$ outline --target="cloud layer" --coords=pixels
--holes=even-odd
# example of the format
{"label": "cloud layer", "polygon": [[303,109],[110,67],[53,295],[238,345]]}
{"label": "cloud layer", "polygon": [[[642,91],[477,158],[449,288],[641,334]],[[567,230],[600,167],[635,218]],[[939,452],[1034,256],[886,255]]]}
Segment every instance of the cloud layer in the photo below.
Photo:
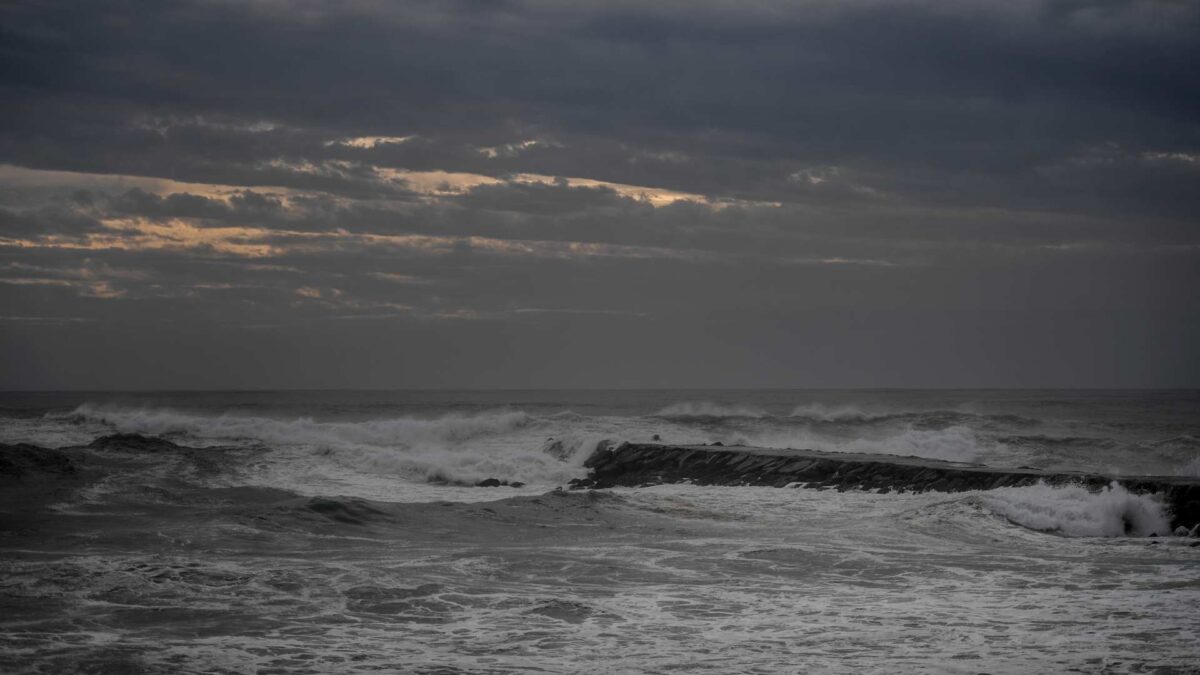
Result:
{"label": "cloud layer", "polygon": [[7,356],[0,387],[354,386],[1196,386],[1200,359],[1190,347],[1200,335],[1200,74],[1200,3],[1181,0],[992,2],[754,1],[555,3],[519,0],[390,3],[193,0],[189,2],[10,2],[0,14],[0,340]]}

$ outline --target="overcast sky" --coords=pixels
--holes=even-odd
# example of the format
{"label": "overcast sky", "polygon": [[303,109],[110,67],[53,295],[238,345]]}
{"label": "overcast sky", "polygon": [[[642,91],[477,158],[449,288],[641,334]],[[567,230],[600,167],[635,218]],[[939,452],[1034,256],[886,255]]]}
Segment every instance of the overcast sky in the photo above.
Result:
{"label": "overcast sky", "polygon": [[991,387],[1200,386],[1200,2],[1185,0],[922,1],[826,0],[545,0],[64,2],[46,0],[0,4],[0,388],[581,387]]}

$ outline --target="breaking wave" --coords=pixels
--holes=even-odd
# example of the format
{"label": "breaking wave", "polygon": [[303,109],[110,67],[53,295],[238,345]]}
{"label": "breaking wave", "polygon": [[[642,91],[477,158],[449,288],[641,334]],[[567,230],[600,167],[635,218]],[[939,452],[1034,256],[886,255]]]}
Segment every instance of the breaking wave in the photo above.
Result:
{"label": "breaking wave", "polygon": [[[349,490],[361,480],[395,481],[396,476],[414,482],[472,484],[486,479],[556,486],[582,475],[582,463],[603,439],[696,445],[708,443],[916,457],[1001,466],[1082,467],[1114,473],[1150,473],[1200,476],[1195,434],[1187,430],[1146,446],[1143,455],[1157,460],[1121,463],[1127,441],[1083,434],[1077,428],[1025,416],[988,414],[945,406],[921,411],[863,401],[853,404],[806,402],[790,408],[778,405],[758,407],[752,402],[674,401],[668,399],[641,411],[614,415],[584,414],[567,409],[476,408],[470,412],[445,408],[419,415],[400,409],[358,411],[379,417],[349,418],[338,408],[327,418],[300,408],[294,418],[243,411],[232,413],[166,407],[86,404],[35,422],[13,420],[4,429],[6,442],[28,442],[49,447],[86,444],[99,435],[130,433],[163,437],[188,447],[250,447],[281,449],[277,470],[310,477],[340,475],[338,489]],[[284,484],[293,489],[300,479]]]}
{"label": "breaking wave", "polygon": [[1010,427],[1023,428],[1041,425],[1041,420],[1013,415],[987,415],[956,410],[896,411],[886,412],[872,412],[851,406],[832,407],[817,403],[797,406],[789,413],[788,418],[798,422],[837,424],[864,424],[873,425],[895,423],[906,423],[921,428],[942,428],[950,426],[968,424],[983,427]]}
{"label": "breaking wave", "polygon": [[[1054,439],[1031,449],[1022,443],[1009,443],[1006,439],[1021,439],[1016,434],[1043,423],[1039,419],[1014,415],[983,414],[955,409],[904,410],[874,408],[869,405],[832,405],[816,402],[800,404],[785,414],[775,414],[754,406],[696,401],[672,403],[645,420],[659,419],[707,436],[709,442],[760,447],[811,449],[832,452],[896,455],[964,462],[1029,461],[1026,457],[1051,444]],[[669,429],[672,441],[680,438],[679,429]]]}
{"label": "breaking wave", "polygon": [[1189,462],[1178,469],[1176,473],[1181,476],[1193,477],[1200,478],[1200,456],[1197,456]]}
{"label": "breaking wave", "polygon": [[65,417],[78,424],[97,426],[107,431],[166,437],[191,446],[235,445],[290,450],[287,462],[278,462],[270,468],[276,475],[273,483],[295,488],[306,480],[339,478],[351,484],[382,475],[417,481],[470,485],[492,477],[505,482],[560,484],[580,475],[580,464],[601,439],[582,434],[559,437],[558,452],[546,452],[544,430],[551,427],[549,421],[520,411],[483,412],[470,415],[450,414],[432,418],[399,417],[358,421],[322,421],[306,417],[287,419],[222,414],[205,416],[171,409],[98,407],[84,404]]}
{"label": "breaking wave", "polygon": [[1098,492],[1091,492],[1080,486],[1062,486],[1054,487],[1044,484],[1026,487],[993,489],[974,498],[985,508],[1015,524],[1033,530],[1075,537],[1165,536],[1171,534],[1170,520],[1165,507],[1156,496],[1131,493],[1116,482]]}
{"label": "breaking wave", "polygon": [[779,425],[802,426],[842,426],[851,427],[857,425],[875,426],[895,424],[906,424],[920,428],[943,428],[956,425],[970,425],[984,427],[1026,428],[1042,424],[1042,419],[1006,414],[985,414],[949,409],[911,410],[873,410],[851,405],[830,405],[819,403],[809,403],[795,406],[786,414],[775,414],[755,406],[732,404],[721,404],[704,401],[691,401],[671,404],[658,411],[654,417],[671,420],[711,422],[746,420],[764,420]]}
{"label": "breaking wave", "polygon": [[471,415],[449,415],[431,419],[406,417],[349,422],[325,422],[306,417],[291,419],[230,415],[204,416],[168,409],[143,408],[131,409],[97,407],[85,403],[67,416],[74,421],[99,423],[120,432],[162,436],[180,436],[205,442],[258,442],[267,444],[304,445],[327,447],[361,446],[404,447],[430,443],[458,443],[482,436],[504,433],[530,426],[536,421],[525,412],[509,411]]}
{"label": "breaking wave", "polygon": [[809,449],[828,452],[874,454],[908,456],[959,462],[976,462],[983,458],[1003,454],[1008,446],[979,437],[972,429],[960,425],[944,429],[916,429],[911,427],[894,430],[882,435],[870,436],[857,435],[845,438],[832,437],[800,430],[778,429],[750,430],[729,436],[729,442],[738,445],[759,447]]}
{"label": "breaking wave", "polygon": [[874,415],[854,406],[830,406],[819,403],[812,403],[796,406],[787,416],[794,418],[802,418],[825,422],[842,421],[863,421],[873,418],[881,417],[881,415]]}

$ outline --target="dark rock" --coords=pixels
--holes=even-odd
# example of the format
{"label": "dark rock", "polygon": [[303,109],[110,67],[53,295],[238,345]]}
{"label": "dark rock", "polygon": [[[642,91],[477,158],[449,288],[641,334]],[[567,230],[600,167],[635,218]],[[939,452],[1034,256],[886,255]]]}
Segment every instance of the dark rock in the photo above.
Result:
{"label": "dark rock", "polygon": [[498,487],[504,485],[504,483],[498,479],[494,478],[490,478],[477,482],[476,484],[477,487]]}
{"label": "dark rock", "polygon": [[520,481],[515,481],[508,483],[509,486],[515,488],[519,488],[524,487],[525,483]]}
{"label": "dark rock", "polygon": [[661,440],[661,436],[659,434],[655,434],[651,437],[653,441],[659,441]]}
{"label": "dark rock", "polygon": [[723,447],[724,443],[720,441],[716,441],[711,444],[712,446]]}

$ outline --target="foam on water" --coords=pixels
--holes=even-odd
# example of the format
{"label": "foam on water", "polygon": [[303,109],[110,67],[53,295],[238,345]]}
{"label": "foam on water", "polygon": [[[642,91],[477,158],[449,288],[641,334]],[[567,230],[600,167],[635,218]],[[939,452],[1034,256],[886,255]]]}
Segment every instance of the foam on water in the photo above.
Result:
{"label": "foam on water", "polygon": [[[21,599],[21,644],[0,654],[0,666],[37,659],[60,671],[179,672],[262,670],[314,673],[377,670],[517,672],[668,672],[679,669],[721,672],[968,672],[1171,671],[1188,665],[1200,627],[1195,617],[1197,549],[1144,539],[1055,537],[1009,523],[979,508],[980,494],[881,494],[795,489],[669,485],[550,495],[479,505],[382,505],[343,500],[297,500],[236,511],[234,521],[196,512],[188,522],[146,521],[157,536],[133,539],[146,549],[120,554],[103,540],[97,553],[0,559],[8,592]],[[1026,489],[1019,492],[1025,502],[1061,501],[1061,495]]]}
{"label": "foam on water", "polygon": [[857,435],[842,437],[823,435],[804,430],[772,428],[746,431],[730,435],[729,439],[740,445],[759,447],[814,449],[827,452],[858,453],[909,456],[963,462],[975,462],[984,458],[1004,456],[1010,450],[1004,444],[982,438],[972,429],[960,425],[943,429],[917,429],[906,427],[881,433]]}
{"label": "foam on water", "polygon": [[1176,475],[1200,478],[1200,456],[1197,456],[1186,464],[1178,468]]}
{"label": "foam on water", "polygon": [[822,421],[844,421],[865,420],[874,416],[857,407],[848,405],[838,406],[832,406],[820,403],[808,403],[794,407],[788,417],[811,419]]}
{"label": "foam on water", "polygon": [[665,407],[656,415],[679,426],[693,425],[703,428],[722,442],[757,447],[814,449],[820,451],[895,455],[968,462],[1013,459],[1017,452],[1004,443],[980,433],[976,425],[988,424],[988,418],[974,414],[943,410],[916,412],[881,411],[869,412],[858,406],[830,406],[816,402],[797,406],[788,414],[776,416],[758,408],[703,402],[682,402]]}
{"label": "foam on water", "polygon": [[431,419],[411,417],[386,418],[352,422],[317,421],[309,417],[287,419],[223,414],[219,415],[201,415],[160,408],[133,409],[96,406],[85,403],[67,417],[104,424],[122,432],[156,435],[182,435],[192,439],[225,442],[247,441],[264,443],[329,447],[390,447],[437,443],[460,443],[474,438],[508,432],[533,425],[535,419],[521,411],[499,411],[469,415],[452,414]]}
{"label": "foam on water", "polygon": [[1031,529],[1076,537],[1164,536],[1171,533],[1170,520],[1161,502],[1154,495],[1134,494],[1115,482],[1097,494],[1078,486],[1062,486],[1052,487],[1044,484],[1028,487],[995,489],[980,494],[976,499],[988,509],[1012,522]]}
{"label": "foam on water", "polygon": [[563,450],[558,456],[542,451],[550,422],[519,411],[492,411],[468,415],[450,414],[432,418],[400,417],[354,421],[320,421],[306,417],[287,419],[234,415],[203,415],[168,409],[134,409],[83,405],[66,418],[120,432],[164,436],[192,446],[235,445],[270,447],[272,455],[261,458],[255,477],[270,485],[307,493],[320,493],[335,489],[358,496],[380,499],[382,490],[395,498],[397,478],[410,481],[469,485],[488,478],[534,484],[541,487],[563,483],[582,474],[581,463],[601,439],[585,432],[570,434],[559,440]]}
{"label": "foam on water", "polygon": [[[88,470],[117,472],[78,495],[56,494],[73,508],[45,508],[24,526],[6,526],[0,563],[5,611],[0,613],[0,670],[54,672],[513,672],[1185,672],[1194,669],[1200,632],[1200,550],[1188,536],[1162,536],[1166,516],[1157,500],[1112,487],[1100,492],[1042,486],[949,494],[673,485],[590,492],[551,492],[603,438],[688,444],[716,441],[1012,463],[1052,460],[1082,470],[1195,469],[1195,423],[1173,421],[1144,397],[1100,409],[1050,396],[976,393],[830,394],[672,392],[641,395],[638,405],[613,404],[619,394],[454,394],[432,404],[419,393],[384,400],[354,393],[278,395],[210,395],[208,402],[170,393],[147,395],[148,403],[57,405],[3,425],[4,439],[75,446],[116,431],[167,436],[186,448],[147,451],[77,448],[67,452]],[[529,482],[527,487],[484,489],[444,483],[487,477]],[[6,518],[33,517],[22,502]],[[208,484],[214,472],[239,485]],[[966,398],[986,399],[966,413]]]}
{"label": "foam on water", "polygon": [[281,485],[310,492],[334,488],[362,496],[379,497],[382,480],[399,478],[416,483],[469,483],[488,478],[552,486],[579,476],[579,465],[600,440],[646,442],[658,437],[664,443],[683,445],[711,443],[909,456],[1003,466],[1025,466],[1122,474],[1200,475],[1196,457],[1196,431],[1186,424],[1141,417],[1140,407],[1129,406],[1126,418],[1077,419],[1081,406],[1066,406],[1048,415],[1039,399],[1017,406],[988,405],[960,396],[829,395],[828,400],[782,394],[693,398],[665,393],[621,408],[609,396],[601,407],[584,398],[547,406],[545,400],[523,394],[508,407],[503,399],[491,396],[485,405],[390,406],[359,397],[330,395],[333,405],[277,405],[265,416],[261,405],[233,413],[215,398],[194,409],[182,395],[176,408],[151,403],[166,396],[147,397],[142,405],[95,402],[81,405],[65,413],[9,419],[3,426],[0,441],[24,441],[49,447],[87,443],[96,436],[117,431],[166,436],[182,444],[197,447],[216,445],[261,446],[280,451],[277,458],[263,460]]}

